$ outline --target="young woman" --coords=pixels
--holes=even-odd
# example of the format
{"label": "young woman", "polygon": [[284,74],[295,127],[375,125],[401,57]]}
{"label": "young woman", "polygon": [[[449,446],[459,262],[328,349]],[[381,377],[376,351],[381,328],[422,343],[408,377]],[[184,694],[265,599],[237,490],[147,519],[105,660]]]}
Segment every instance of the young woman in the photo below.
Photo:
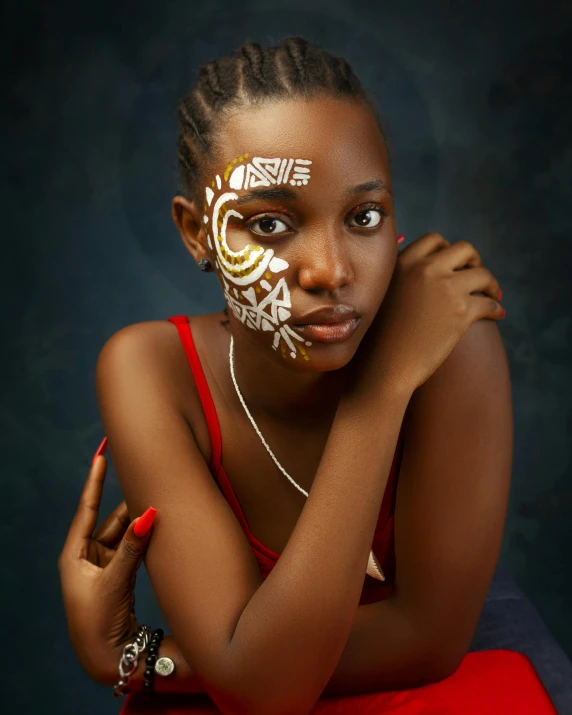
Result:
{"label": "young woman", "polygon": [[[327,703],[338,712],[389,712],[393,703],[430,702],[466,713],[487,693],[488,712],[509,712],[518,701],[519,712],[554,712],[525,656],[507,652],[467,654],[498,559],[509,492],[512,457],[512,410],[508,364],[496,321],[504,316],[499,285],[468,241],[449,242],[438,233],[427,233],[399,253],[387,146],[372,106],[348,64],[299,38],[288,38],[273,48],[250,43],[201,69],[198,84],[179,106],[181,191],[173,200],[173,218],[192,257],[205,270],[215,273],[226,300],[226,312],[141,323],[118,330],[104,345],[97,364],[97,392],[105,430],[125,499],[93,536],[106,461],[97,459],[59,563],[72,643],[86,671],[100,683],[116,684],[122,647],[132,641],[138,625],[132,611],[133,577],[148,542],[145,563],[159,604],[173,634],[161,642],[158,655],[172,658],[176,671],[155,681],[157,710],[167,712],[204,712],[188,694],[183,708],[166,710],[166,692],[206,693],[223,714],[307,713],[323,695],[347,696]],[[142,514],[151,505],[157,510],[152,539],[138,540],[131,523],[114,558],[129,514]],[[131,677],[131,687],[140,686],[144,664]],[[134,699],[121,712],[138,712]]]}

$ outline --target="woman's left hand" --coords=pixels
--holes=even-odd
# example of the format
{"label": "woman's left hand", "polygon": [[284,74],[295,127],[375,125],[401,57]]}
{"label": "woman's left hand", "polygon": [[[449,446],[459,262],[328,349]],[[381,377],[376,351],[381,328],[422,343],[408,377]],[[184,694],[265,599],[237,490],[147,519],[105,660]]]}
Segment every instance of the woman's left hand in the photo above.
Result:
{"label": "woman's left hand", "polygon": [[148,509],[139,527],[146,521],[148,529],[145,535],[139,537],[133,528],[140,519],[135,519],[130,523],[126,505],[124,501],[115,508],[95,531],[107,465],[105,457],[99,454],[90,470],[81,497],[80,502],[58,561],[62,592],[69,633],[73,648],[83,668],[97,683],[108,677],[111,657],[117,658],[117,647],[136,633],[139,626],[134,611],[136,573],[143,560],[150,536],[149,528],[157,510]]}

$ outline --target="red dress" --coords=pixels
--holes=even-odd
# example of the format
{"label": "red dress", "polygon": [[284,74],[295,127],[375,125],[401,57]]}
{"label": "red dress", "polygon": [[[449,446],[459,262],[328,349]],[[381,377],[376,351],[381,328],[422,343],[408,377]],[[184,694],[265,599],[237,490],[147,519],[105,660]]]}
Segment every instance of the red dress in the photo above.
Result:
{"label": "red dress", "polygon": [[[351,696],[321,698],[311,710],[311,715],[322,713],[333,715],[392,713],[396,715],[499,715],[553,715],[557,712],[551,702],[529,659],[524,655],[504,649],[467,653],[456,672],[440,682],[412,689]],[[251,532],[234,491],[221,463],[222,451],[221,433],[214,403],[193,340],[187,315],[168,318],[177,328],[197,386],[210,436],[212,449],[210,470],[241,525],[257,561],[263,579],[271,570],[280,556],[259,541]],[[382,582],[366,574],[360,605],[385,599],[392,593],[395,575],[394,533],[393,526],[397,481],[403,448],[403,429],[402,425],[375,531],[372,547],[386,580]],[[220,712],[207,695],[157,693],[153,700],[146,703],[138,692],[126,696],[120,715],[136,715],[149,712],[160,712],[166,715],[199,715]]]}

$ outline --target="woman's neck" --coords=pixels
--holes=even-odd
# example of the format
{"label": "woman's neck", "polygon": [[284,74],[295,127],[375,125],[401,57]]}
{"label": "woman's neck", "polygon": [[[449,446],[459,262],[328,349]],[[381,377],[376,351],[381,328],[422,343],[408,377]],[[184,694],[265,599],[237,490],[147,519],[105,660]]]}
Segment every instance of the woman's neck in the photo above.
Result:
{"label": "woman's neck", "polygon": [[294,418],[311,421],[319,417],[330,413],[338,404],[343,386],[343,370],[324,372],[299,372],[288,369],[274,360],[272,355],[267,355],[255,345],[239,336],[234,338],[234,370],[237,383],[248,408],[251,413],[263,413],[278,419],[290,420]]}

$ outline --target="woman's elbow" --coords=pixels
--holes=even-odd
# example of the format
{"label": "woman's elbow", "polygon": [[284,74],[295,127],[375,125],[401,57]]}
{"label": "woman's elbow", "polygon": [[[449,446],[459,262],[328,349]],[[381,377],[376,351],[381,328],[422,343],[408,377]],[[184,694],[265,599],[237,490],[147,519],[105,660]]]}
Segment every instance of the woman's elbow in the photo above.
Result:
{"label": "woman's elbow", "polygon": [[252,683],[248,688],[243,681],[240,688],[232,688],[232,693],[227,690],[223,691],[219,688],[207,689],[211,698],[224,715],[307,715],[319,696],[315,697],[304,697],[302,692],[291,692],[286,696],[271,692],[269,688],[264,686],[262,681]]}
{"label": "woman's elbow", "polygon": [[434,652],[430,663],[425,669],[422,685],[427,685],[439,682],[453,675],[460,665],[464,657],[464,653],[460,656],[457,652],[453,653]]}
{"label": "woman's elbow", "polygon": [[223,715],[307,715],[315,702],[301,702],[300,697],[283,698],[279,699],[258,694],[231,694],[211,691],[209,695]]}

